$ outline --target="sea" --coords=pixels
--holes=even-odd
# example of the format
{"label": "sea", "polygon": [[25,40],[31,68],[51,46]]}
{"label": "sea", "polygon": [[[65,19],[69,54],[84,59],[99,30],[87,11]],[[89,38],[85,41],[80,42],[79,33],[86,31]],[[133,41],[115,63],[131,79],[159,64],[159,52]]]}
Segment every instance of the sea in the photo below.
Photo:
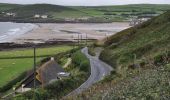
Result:
{"label": "sea", "polygon": [[25,34],[30,31],[36,27],[37,27],[37,25],[29,23],[20,23],[6,22],[0,22],[0,43],[10,42],[15,38],[23,34]]}

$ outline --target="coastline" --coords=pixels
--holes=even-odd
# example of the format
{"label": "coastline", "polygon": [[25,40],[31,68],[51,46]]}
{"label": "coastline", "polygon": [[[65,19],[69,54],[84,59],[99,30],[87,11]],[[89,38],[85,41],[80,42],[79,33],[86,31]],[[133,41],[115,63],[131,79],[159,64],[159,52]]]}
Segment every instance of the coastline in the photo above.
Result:
{"label": "coastline", "polygon": [[[18,35],[20,36],[11,37],[14,39],[10,39],[13,41],[7,41],[9,42],[18,43],[16,44],[31,43],[42,43],[62,41],[70,41],[74,42],[77,41],[78,37],[78,33],[80,35],[81,39],[86,39],[86,38],[90,40],[97,40],[105,38],[108,36],[112,35],[122,30],[130,27],[128,22],[116,22],[112,23],[29,23],[37,26],[28,31],[23,34]],[[87,38],[86,36],[87,34]]]}
{"label": "coastline", "polygon": [[[8,29],[8,27],[5,32],[1,32],[0,36],[1,38],[0,39],[0,43],[9,42],[13,42],[13,40],[21,35],[26,34],[30,32],[39,26],[35,25],[37,24],[28,23],[24,24],[26,23],[20,23],[18,26],[18,23],[10,22],[0,22],[0,24],[4,24],[7,28],[9,24],[9,26],[13,26]],[[5,28],[4,26],[3,28]],[[17,27],[14,27],[15,26]]]}
{"label": "coastline", "polygon": [[[28,20],[23,19],[19,19],[5,18],[0,18],[0,22],[7,22],[22,23],[60,23],[58,24],[65,23],[112,23],[112,21],[104,20],[99,21],[98,19],[98,21],[94,21],[90,20],[91,21],[86,20],[82,20],[70,21],[62,20],[48,19],[38,19],[40,20],[30,19],[29,20],[27,19]],[[128,20],[121,20],[119,21],[113,21],[116,22],[128,22]]]}

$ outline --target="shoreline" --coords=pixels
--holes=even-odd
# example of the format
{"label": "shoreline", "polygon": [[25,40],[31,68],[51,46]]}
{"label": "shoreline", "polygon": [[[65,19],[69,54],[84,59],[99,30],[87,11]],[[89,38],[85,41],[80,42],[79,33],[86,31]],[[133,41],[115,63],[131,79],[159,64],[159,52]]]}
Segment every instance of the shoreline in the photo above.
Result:
{"label": "shoreline", "polygon": [[[29,23],[37,26],[35,29],[35,27],[21,35],[15,37],[12,41],[7,41],[9,42],[13,42],[18,44],[29,43],[45,43],[51,41],[73,41],[73,42],[77,40],[78,38],[78,37],[82,39],[92,39],[97,40],[105,38],[118,32],[125,29],[130,27],[128,22],[114,22],[112,23],[74,23]],[[79,34],[80,36],[77,35]]]}
{"label": "shoreline", "polygon": [[[8,22],[23,23],[60,23],[58,24],[65,23],[113,23],[110,21],[105,20],[103,21],[88,21],[84,20],[72,21],[61,20],[49,19],[42,19],[38,20],[32,19],[27,20],[21,19],[13,19],[9,18],[11,19],[7,18],[0,18],[0,22]],[[121,21],[113,21],[116,22],[130,22],[127,20],[123,20]]]}
{"label": "shoreline", "polygon": [[0,26],[2,24],[3,26],[3,24],[8,27],[8,25],[11,26],[8,30],[8,28],[3,32],[0,34],[1,40],[0,38],[0,43],[9,42],[14,42],[12,40],[20,36],[21,35],[26,34],[30,32],[38,27],[36,24],[28,23],[24,24],[26,23],[20,23],[22,25],[17,24],[19,23],[8,22],[0,22]]}

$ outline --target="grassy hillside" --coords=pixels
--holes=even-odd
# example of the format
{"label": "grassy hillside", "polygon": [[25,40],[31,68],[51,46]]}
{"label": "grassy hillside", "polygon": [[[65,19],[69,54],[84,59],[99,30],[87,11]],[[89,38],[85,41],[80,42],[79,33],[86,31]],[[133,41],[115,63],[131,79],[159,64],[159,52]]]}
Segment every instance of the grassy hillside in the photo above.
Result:
{"label": "grassy hillside", "polygon": [[12,9],[8,10],[8,12],[16,12],[18,17],[32,17],[36,14],[47,14],[47,15],[51,12],[55,12],[59,13],[63,11],[74,11],[73,9],[62,6],[55,5],[43,4],[36,4],[32,5],[26,5]]}
{"label": "grassy hillside", "polygon": [[22,5],[12,4],[4,4],[0,3],[0,11],[3,11],[13,9],[21,6]]}
{"label": "grassy hillside", "polygon": [[[134,60],[141,59],[144,57],[146,58],[150,56],[153,57],[159,54],[163,53],[168,52],[170,45],[169,46],[170,40],[170,33],[169,35],[170,29],[169,31],[170,23],[170,12],[168,12],[166,13],[161,15],[140,25],[127,29],[115,35],[110,37],[105,43],[108,47],[103,52],[100,57],[105,61],[109,63],[110,65],[115,66],[119,65],[120,64],[123,66],[128,64],[132,64]],[[108,55],[113,55],[111,56],[106,56]]]}
{"label": "grassy hillside", "polygon": [[[3,5],[0,7],[0,11],[11,12],[17,13],[15,17],[4,17],[4,15],[2,14],[0,14],[0,18],[5,20],[5,18],[8,18],[8,20],[13,19],[17,20],[36,21],[40,21],[40,22],[45,20],[46,21],[65,21],[69,20],[75,22],[75,21],[86,22],[104,22],[121,21],[130,20],[128,19],[132,17],[130,16],[140,16],[148,14],[161,14],[166,11],[170,9],[170,5],[159,5],[145,4],[133,5],[129,5],[109,6],[103,6],[91,7],[87,7],[67,6],[63,6],[46,4],[42,4],[26,5],[22,5],[0,4],[1,5]],[[38,14],[42,15],[44,14],[48,15],[48,19],[34,19],[33,15]]]}
{"label": "grassy hillside", "polygon": [[142,24],[125,30],[120,32],[115,35],[111,36],[105,43],[105,50],[101,53],[100,58],[101,59],[112,66],[115,69],[110,76],[107,77],[99,83],[95,85],[90,89],[86,91],[77,97],[77,99],[97,99],[102,98],[106,100],[111,100],[109,99],[116,100],[121,99],[138,100],[142,99],[147,100],[152,100],[163,99],[168,100],[170,97],[170,69],[170,15],[170,11],[165,13],[146,22]]}

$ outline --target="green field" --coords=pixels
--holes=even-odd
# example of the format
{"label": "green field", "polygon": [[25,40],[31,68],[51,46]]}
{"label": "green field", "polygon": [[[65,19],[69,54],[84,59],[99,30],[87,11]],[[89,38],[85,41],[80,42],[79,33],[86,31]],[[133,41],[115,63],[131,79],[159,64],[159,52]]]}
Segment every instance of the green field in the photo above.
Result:
{"label": "green field", "polygon": [[[69,50],[74,47],[68,46],[60,46],[56,47],[58,46],[54,47],[42,48],[37,48],[36,51],[36,55],[39,56],[48,56],[56,54],[60,52],[67,51],[65,50]],[[17,50],[5,51],[1,51],[0,54],[0,58],[1,58],[5,57],[3,58],[10,57],[8,58],[13,57],[22,57],[29,56],[33,56],[33,49],[27,49],[29,50],[22,49],[24,50],[20,49],[22,50]]]}
{"label": "green field", "polygon": [[[159,5],[149,4],[124,5],[114,6],[102,6],[92,7],[94,6],[86,7],[68,6],[64,6],[45,4],[25,5],[18,5],[4,4],[0,4],[0,11],[8,12],[12,12],[16,13],[16,16],[12,18],[28,21],[33,21],[34,17],[32,17],[36,14],[40,14],[41,15],[45,14],[49,16],[48,17],[47,19],[35,19],[38,21],[57,21],[64,21],[65,19],[78,20],[80,19],[84,21],[91,22],[105,22],[122,21],[126,21],[133,16],[141,16],[149,14],[154,14],[158,15],[168,10],[170,10],[170,5],[166,5],[160,4]],[[0,18],[7,18],[3,16],[5,15],[0,13]]]}
{"label": "green field", "polygon": [[[0,58],[4,57],[9,59],[0,59],[0,87],[4,85],[10,81],[15,78],[23,72],[32,68],[33,66],[33,58],[30,56],[33,56],[33,49],[25,49],[21,50],[17,50],[5,51],[1,51],[0,54]],[[57,47],[40,48],[38,48],[36,52],[37,52],[37,56],[43,56],[37,58],[37,62],[38,62],[42,59],[47,55],[53,55],[58,54],[58,53],[67,51],[72,49],[72,46],[55,46]],[[29,56],[28,58],[16,58],[15,57],[26,57]],[[9,58],[13,57],[15,58],[16,59],[11,59]]]}

